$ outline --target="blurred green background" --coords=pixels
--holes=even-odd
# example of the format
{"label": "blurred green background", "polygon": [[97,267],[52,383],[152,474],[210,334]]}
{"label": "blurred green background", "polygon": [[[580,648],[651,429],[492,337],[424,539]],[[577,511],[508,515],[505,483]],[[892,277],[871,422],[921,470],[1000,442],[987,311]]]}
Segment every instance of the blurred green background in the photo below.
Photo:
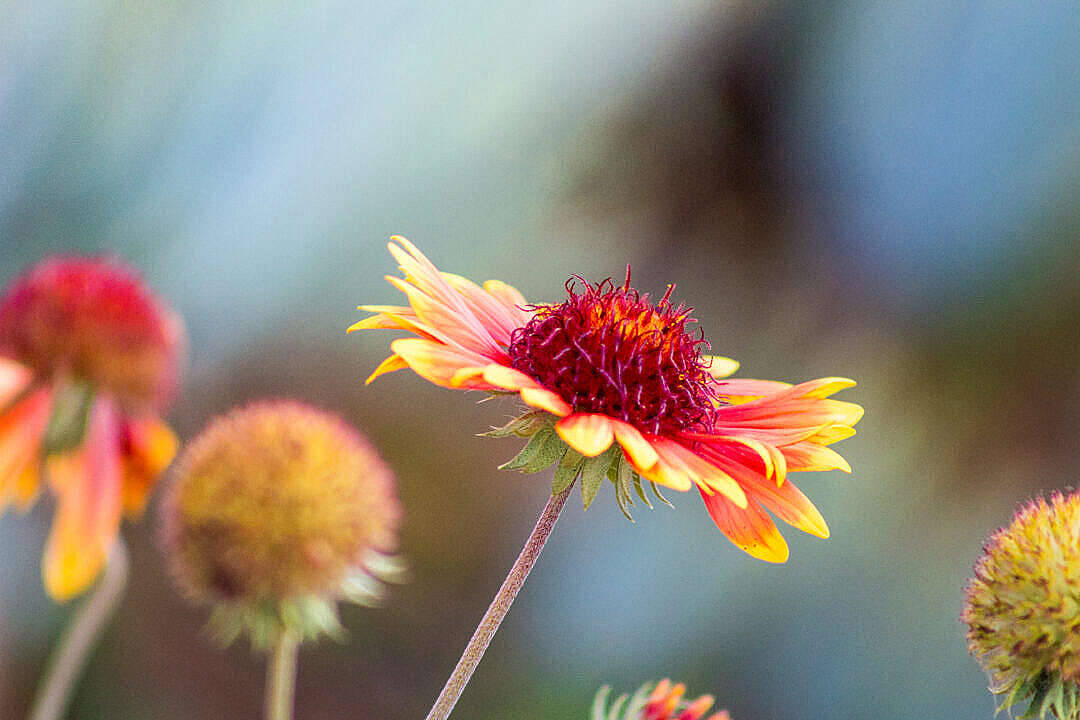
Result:
{"label": "blurred green background", "polygon": [[[363,387],[392,334],[344,335],[358,303],[399,301],[381,276],[395,270],[384,243],[393,232],[410,237],[444,270],[511,282],[533,300],[559,299],[567,275],[618,276],[632,262],[637,288],[655,292],[677,281],[676,299],[693,304],[715,352],[742,360],[741,375],[797,381],[828,375],[851,376],[861,384],[843,395],[868,409],[857,435],[840,446],[856,472],[806,475],[800,483],[829,521],[834,536],[826,542],[786,529],[793,558],[773,567],[744,556],[717,532],[694,494],[625,522],[608,487],[587,514],[575,498],[454,715],[461,718],[582,718],[602,682],[628,690],[668,675],[719,698],[737,720],[816,720],[822,718],[992,718],[995,704],[966,648],[959,616],[964,582],[984,538],[1030,495],[1076,483],[1080,408],[1080,7],[1073,2],[705,2],[405,3],[8,0],[0,9],[0,282],[48,252],[77,249],[127,257],[184,314],[192,342],[184,389],[169,418],[185,439],[233,404],[268,395],[296,397],[337,411],[369,433],[396,471],[406,511],[403,544],[415,574],[383,610],[345,610],[349,642],[305,648],[300,667],[296,718],[422,718],[543,506],[550,479],[496,471],[519,444],[475,437],[516,409],[437,388],[405,372]],[[242,644],[221,653],[200,631],[207,614],[180,601],[163,570],[153,510],[125,533],[133,554],[132,587],[75,697],[72,720],[257,717],[264,666]],[[37,569],[52,507],[42,502],[30,515],[0,518],[0,718],[23,718],[48,650],[72,611],[45,598]]]}

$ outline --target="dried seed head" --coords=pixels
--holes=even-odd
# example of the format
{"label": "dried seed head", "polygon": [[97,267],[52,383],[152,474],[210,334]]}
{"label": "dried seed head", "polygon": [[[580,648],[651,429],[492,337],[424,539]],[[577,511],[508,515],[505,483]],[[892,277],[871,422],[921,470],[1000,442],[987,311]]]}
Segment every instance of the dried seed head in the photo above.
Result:
{"label": "dried seed head", "polygon": [[[188,596],[238,611],[243,628],[255,632],[261,622],[272,636],[275,622],[294,623],[307,636],[330,630],[337,624],[332,608],[338,598],[371,604],[379,598],[382,580],[394,580],[402,569],[393,561],[401,512],[390,471],[370,444],[343,421],[325,412],[291,401],[267,401],[240,408],[212,422],[183,452],[164,506],[163,539],[176,580]],[[227,640],[236,633],[226,629]]]}

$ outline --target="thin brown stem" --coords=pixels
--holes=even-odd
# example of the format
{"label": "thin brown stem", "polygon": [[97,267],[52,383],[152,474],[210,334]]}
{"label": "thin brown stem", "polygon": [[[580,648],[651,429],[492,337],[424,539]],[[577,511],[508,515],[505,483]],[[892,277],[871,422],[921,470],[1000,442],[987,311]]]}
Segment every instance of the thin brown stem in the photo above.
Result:
{"label": "thin brown stem", "polygon": [[129,564],[127,551],[122,539],[118,537],[110,551],[105,569],[95,588],[70,622],[53,653],[34,700],[28,720],[58,720],[64,715],[76,685],[101,633],[118,608],[127,583]]}
{"label": "thin brown stem", "polygon": [[428,715],[426,720],[444,720],[449,716],[535,563],[563,508],[573,485],[549,499],[525,545],[479,624],[458,663]]}

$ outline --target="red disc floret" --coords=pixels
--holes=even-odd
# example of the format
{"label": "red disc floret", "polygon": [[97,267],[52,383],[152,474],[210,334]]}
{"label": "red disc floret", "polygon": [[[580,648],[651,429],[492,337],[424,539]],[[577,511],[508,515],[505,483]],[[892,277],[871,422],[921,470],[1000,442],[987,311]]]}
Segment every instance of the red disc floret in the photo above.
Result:
{"label": "red disc floret", "polygon": [[717,401],[701,350],[709,345],[700,335],[688,332],[691,308],[670,304],[671,286],[656,305],[629,286],[629,271],[625,285],[618,287],[609,279],[593,285],[576,276],[566,283],[568,298],[561,304],[535,306],[534,318],[513,333],[508,351],[513,367],[527,374],[562,397],[576,412],[599,413],[621,419],[652,434],[667,434],[685,430],[708,431],[711,427]]}
{"label": "red disc floret", "polygon": [[37,264],[11,284],[0,298],[0,355],[20,361],[45,378],[63,374],[113,392],[120,401],[129,406],[159,408],[170,398],[176,384],[177,366],[183,343],[183,328],[179,317],[157,300],[131,268],[114,259],[55,255]]}

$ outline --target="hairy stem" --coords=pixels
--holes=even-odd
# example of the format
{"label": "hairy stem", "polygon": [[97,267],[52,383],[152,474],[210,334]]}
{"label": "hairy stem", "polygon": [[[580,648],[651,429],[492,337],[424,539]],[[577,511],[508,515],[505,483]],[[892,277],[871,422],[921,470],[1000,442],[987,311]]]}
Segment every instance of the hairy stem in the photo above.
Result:
{"label": "hairy stem", "polygon": [[572,485],[549,499],[525,545],[474,633],[458,663],[428,715],[426,720],[446,720],[461,695],[540,554],[561,512],[573,485]]}
{"label": "hairy stem", "polygon": [[296,677],[299,637],[295,631],[284,629],[280,633],[268,662],[267,670],[265,704],[265,720],[292,720]]}
{"label": "hairy stem", "polygon": [[110,552],[104,572],[93,591],[70,622],[50,657],[44,676],[39,685],[28,720],[60,720],[66,711],[77,682],[102,631],[117,609],[126,587],[129,568],[128,553],[122,539],[118,536]]}

